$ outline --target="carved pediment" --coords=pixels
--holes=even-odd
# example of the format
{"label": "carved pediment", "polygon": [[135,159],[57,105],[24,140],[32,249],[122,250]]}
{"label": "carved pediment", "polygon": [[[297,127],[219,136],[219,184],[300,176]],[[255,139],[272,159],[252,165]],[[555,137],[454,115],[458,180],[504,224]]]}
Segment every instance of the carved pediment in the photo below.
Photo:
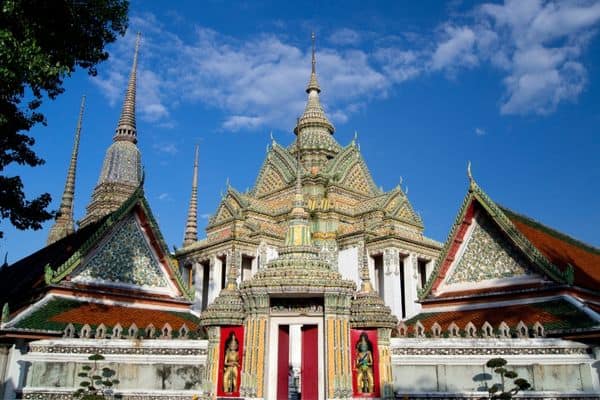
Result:
{"label": "carved pediment", "polygon": [[136,287],[140,289],[152,289],[162,291],[171,291],[170,279],[150,245],[150,241],[141,227],[134,214],[130,214],[121,221],[98,246],[85,256],[81,265],[74,272],[72,281],[97,285]]}
{"label": "carved pediment", "polygon": [[531,264],[517,247],[511,243],[491,218],[482,212],[474,218],[471,232],[467,235],[466,242],[460,255],[446,280],[447,284],[453,284],[469,282],[478,282],[495,279],[507,279],[536,274]]}
{"label": "carved pediment", "polygon": [[276,143],[273,143],[262,166],[256,181],[253,193],[256,197],[261,197],[280,190],[293,183],[296,173],[296,160],[287,150]]}

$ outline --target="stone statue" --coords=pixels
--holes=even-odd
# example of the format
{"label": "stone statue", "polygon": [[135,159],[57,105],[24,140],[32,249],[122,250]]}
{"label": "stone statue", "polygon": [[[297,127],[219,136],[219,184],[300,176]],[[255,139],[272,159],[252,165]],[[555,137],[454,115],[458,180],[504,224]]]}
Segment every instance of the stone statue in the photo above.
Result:
{"label": "stone statue", "polygon": [[231,332],[225,344],[224,364],[223,373],[223,392],[228,393],[232,393],[237,392],[237,387],[239,371],[240,367],[239,362],[239,344],[234,332]]}
{"label": "stone statue", "polygon": [[362,332],[356,346],[357,354],[356,365],[355,365],[357,373],[356,378],[356,385],[358,393],[366,394],[370,394],[374,393],[374,381],[373,364],[372,345],[366,333]]}

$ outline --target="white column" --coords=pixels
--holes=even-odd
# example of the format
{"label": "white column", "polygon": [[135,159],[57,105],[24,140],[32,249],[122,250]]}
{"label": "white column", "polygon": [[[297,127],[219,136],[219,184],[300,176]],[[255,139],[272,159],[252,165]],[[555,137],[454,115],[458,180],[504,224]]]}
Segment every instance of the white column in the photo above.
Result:
{"label": "white column", "polygon": [[217,258],[215,255],[210,258],[209,283],[209,289],[208,304],[212,303],[219,293],[221,289],[221,277],[222,263],[221,259]]}
{"label": "white column", "polygon": [[406,304],[405,303],[406,317],[409,318],[421,311],[421,305],[415,301],[418,299],[417,292],[418,283],[417,279],[417,255],[411,252],[404,260],[404,275],[405,281],[404,281]]}
{"label": "white column", "polygon": [[399,251],[395,248],[385,248],[383,257],[384,269],[384,302],[391,308],[393,315],[394,313],[400,320],[402,316],[402,305],[400,280]]}
{"label": "white column", "polygon": [[193,277],[194,279],[193,285],[195,294],[193,308],[198,311],[201,311],[202,306],[203,292],[204,265],[198,262],[194,262],[192,267],[194,271]]}
{"label": "white column", "polygon": [[[302,344],[301,335],[301,331],[302,325],[289,325],[289,362],[293,369],[294,376],[299,376],[301,365]],[[300,390],[300,388],[297,389]]]}

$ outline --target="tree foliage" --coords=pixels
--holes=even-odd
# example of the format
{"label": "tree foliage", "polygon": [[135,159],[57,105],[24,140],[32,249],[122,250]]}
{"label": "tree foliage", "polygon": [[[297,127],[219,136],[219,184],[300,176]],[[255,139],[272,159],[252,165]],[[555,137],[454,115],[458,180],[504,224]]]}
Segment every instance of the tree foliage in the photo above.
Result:
{"label": "tree foliage", "polygon": [[96,65],[109,57],[104,47],[126,32],[128,0],[1,0],[0,5],[0,160],[0,220],[8,219],[17,229],[40,229],[43,222],[57,215],[47,209],[52,197],[45,193],[31,200],[26,199],[22,181],[19,176],[5,176],[5,168],[12,163],[34,167],[45,163],[33,150],[34,138],[24,133],[37,124],[46,124],[45,116],[38,110],[45,98],[54,99],[64,91],[63,81],[73,73],[77,67],[87,70],[90,75],[96,75]]}
{"label": "tree foliage", "polygon": [[112,392],[113,386],[119,383],[119,380],[113,377],[117,374],[114,370],[107,367],[99,369],[98,362],[105,359],[103,355],[99,354],[93,354],[88,357],[88,360],[93,361],[93,366],[87,365],[82,366],[82,371],[78,373],[78,377],[83,378],[80,383],[80,387],[72,397],[83,400],[104,400],[108,394]]}
{"label": "tree foliage", "polygon": [[[518,378],[518,374],[513,370],[508,369],[506,360],[502,358],[493,358],[487,361],[486,366],[491,369],[496,374],[500,377],[500,383],[494,383],[488,390],[489,398],[493,400],[507,400],[511,399],[520,391],[526,390],[531,388],[531,384],[526,379]],[[507,388],[507,380],[512,380],[513,386],[512,388]]]}

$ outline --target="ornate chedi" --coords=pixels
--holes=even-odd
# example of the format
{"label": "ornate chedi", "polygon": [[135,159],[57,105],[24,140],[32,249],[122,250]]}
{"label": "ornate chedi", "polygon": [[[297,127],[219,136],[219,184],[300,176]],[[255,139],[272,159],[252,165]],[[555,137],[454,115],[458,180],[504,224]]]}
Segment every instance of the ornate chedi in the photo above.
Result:
{"label": "ornate chedi", "polygon": [[183,244],[185,246],[189,245],[193,243],[197,240],[197,198],[198,170],[198,162],[199,148],[196,144],[195,151],[195,157],[194,162],[192,184],[192,188],[188,212],[188,218],[187,218]]}
{"label": "ornate chedi", "polygon": [[64,189],[59,209],[59,214],[56,219],[55,223],[50,230],[47,241],[48,245],[57,241],[74,232],[73,204],[75,191],[75,183],[77,162],[83,115],[85,104],[85,96],[83,95],[81,103],[80,110],[72,152]]}
{"label": "ornate chedi", "polygon": [[399,186],[389,191],[384,191],[376,186],[361,154],[356,139],[343,148],[334,137],[335,128],[329,120],[320,101],[321,89],[317,79],[315,50],[313,37],[312,67],[307,90],[308,97],[306,106],[294,129],[296,140],[286,148],[273,139],[253,188],[246,192],[241,192],[229,185],[215,213],[209,220],[206,230],[206,238],[187,243],[175,253],[181,267],[193,268],[198,298],[195,306],[203,310],[210,304],[225,285],[228,262],[227,256],[234,244],[240,253],[239,280],[244,281],[257,273],[279,254],[286,245],[287,219],[293,208],[297,172],[299,173],[306,211],[310,216],[311,242],[318,250],[319,256],[327,260],[334,271],[338,271],[345,278],[360,284],[359,269],[362,243],[366,244],[369,255],[368,259],[373,288],[387,303],[398,318],[406,318],[418,312],[417,291],[428,276],[442,244],[423,236],[422,218],[414,211],[405,191]]}
{"label": "ornate chedi", "polygon": [[142,179],[141,155],[137,146],[137,135],[135,109],[136,105],[136,88],[138,55],[140,40],[140,36],[138,33],[132,67],[120,118],[115,133],[112,145],[107,149],[98,183],[94,190],[91,201],[86,210],[86,214],[81,222],[81,226],[87,225],[114,211],[129,198],[139,185]]}

